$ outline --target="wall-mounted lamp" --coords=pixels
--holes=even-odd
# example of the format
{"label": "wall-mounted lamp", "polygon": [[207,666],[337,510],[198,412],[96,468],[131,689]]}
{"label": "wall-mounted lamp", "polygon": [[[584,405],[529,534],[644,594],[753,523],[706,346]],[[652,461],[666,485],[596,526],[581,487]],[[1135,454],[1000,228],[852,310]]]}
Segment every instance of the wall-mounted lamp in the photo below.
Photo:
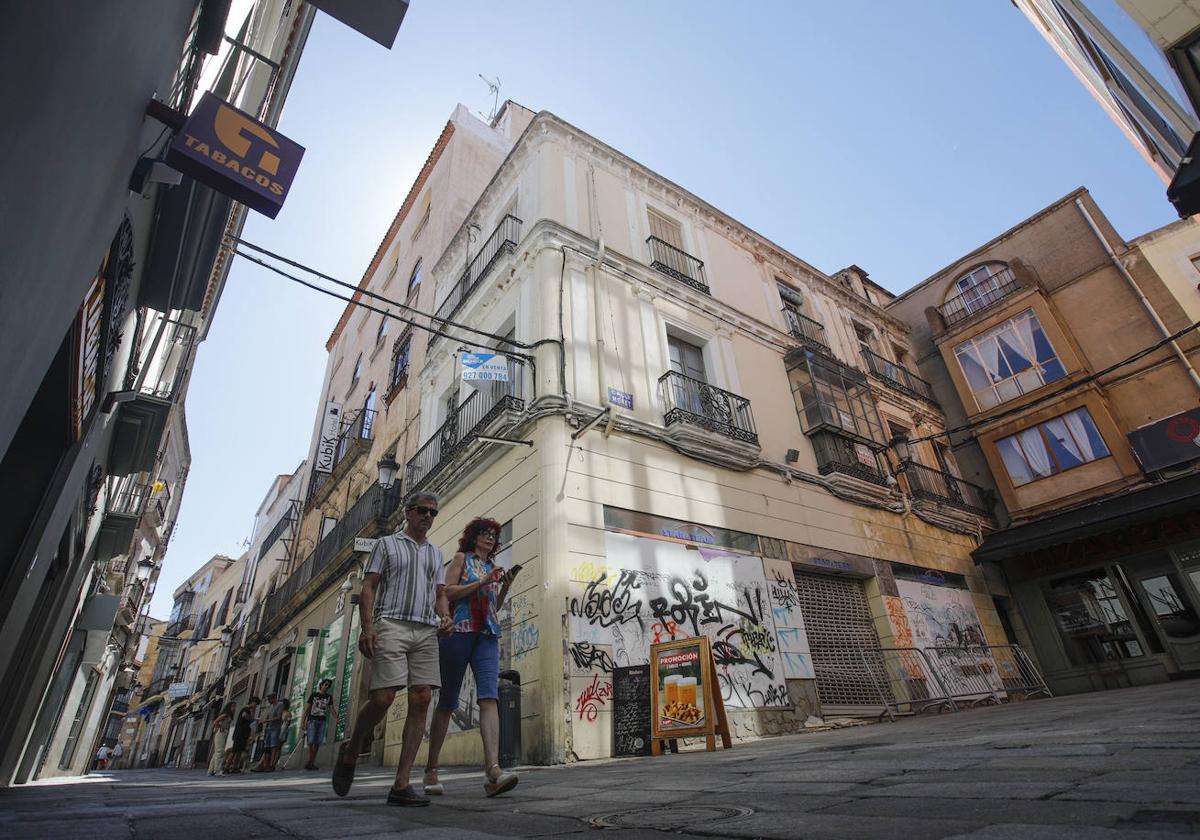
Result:
{"label": "wall-mounted lamp", "polygon": [[135,576],[138,581],[147,581],[155,568],[153,561],[149,557],[145,557],[137,563],[135,569]]}
{"label": "wall-mounted lamp", "polygon": [[907,434],[903,432],[896,432],[890,441],[889,445],[902,463],[907,462],[911,460],[910,444],[909,439]]}

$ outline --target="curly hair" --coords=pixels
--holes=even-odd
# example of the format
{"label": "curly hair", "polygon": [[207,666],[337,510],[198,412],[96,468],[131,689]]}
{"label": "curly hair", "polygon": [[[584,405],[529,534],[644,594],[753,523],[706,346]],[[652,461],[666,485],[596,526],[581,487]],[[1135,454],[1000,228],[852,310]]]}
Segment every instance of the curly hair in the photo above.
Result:
{"label": "curly hair", "polygon": [[[493,531],[498,535],[501,529],[501,525],[493,519],[480,517],[473,520],[467,525],[459,541],[458,550],[463,553],[474,552],[478,536],[485,531]],[[492,557],[500,545],[498,538],[492,550]]]}

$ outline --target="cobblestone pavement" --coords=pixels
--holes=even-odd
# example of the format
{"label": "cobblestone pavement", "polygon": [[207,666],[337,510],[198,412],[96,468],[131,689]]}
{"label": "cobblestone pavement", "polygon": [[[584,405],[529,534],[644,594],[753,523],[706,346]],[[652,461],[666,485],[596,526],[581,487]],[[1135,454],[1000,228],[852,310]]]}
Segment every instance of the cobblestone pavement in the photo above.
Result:
{"label": "cobblestone pavement", "polygon": [[602,832],[626,838],[709,837],[944,838],[1161,838],[1200,833],[1200,681],[1051,699],[736,745],[732,751],[523,769],[521,785],[507,797],[484,799],[478,771],[443,772],[448,794],[424,809],[399,809],[383,804],[390,774],[375,768],[361,774],[349,797],[340,800],[331,791],[327,775],[296,772],[214,779],[197,771],[161,770],[116,772],[0,790],[0,837],[165,840],[244,838],[439,838],[548,837]]}

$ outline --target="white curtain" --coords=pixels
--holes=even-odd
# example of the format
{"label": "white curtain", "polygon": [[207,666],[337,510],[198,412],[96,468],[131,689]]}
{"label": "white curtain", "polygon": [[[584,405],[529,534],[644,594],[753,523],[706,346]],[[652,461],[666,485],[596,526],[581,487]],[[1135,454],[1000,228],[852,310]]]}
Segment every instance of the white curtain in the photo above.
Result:
{"label": "white curtain", "polygon": [[993,382],[1008,377],[1001,372],[1001,350],[998,342],[993,336],[989,336],[976,345],[985,368],[988,372]]}
{"label": "white curtain", "polygon": [[1089,426],[1094,430],[1094,425],[1086,409],[1080,409],[1067,414],[1062,418],[1069,429],[1085,457],[1084,460],[1089,461],[1106,456],[1109,452],[1104,448],[1095,446],[1089,434]]}
{"label": "white curtain", "polygon": [[1040,432],[1036,427],[1022,431],[1018,435],[1019,440],[1027,461],[1037,476],[1042,477],[1053,474],[1052,462]]}
{"label": "white curtain", "polygon": [[1039,322],[1030,310],[1014,319],[1015,328],[1024,344],[1026,354],[1031,362],[1040,369],[1038,362],[1034,333],[1035,326],[1041,327]]}
{"label": "white curtain", "polygon": [[[1052,435],[1069,454],[1081,463],[1095,459],[1090,454],[1090,445],[1085,436],[1074,435],[1076,440],[1071,439],[1077,430],[1073,429],[1069,432],[1062,416],[1046,422],[1045,427],[1048,434]],[[1079,447],[1087,445],[1087,456]],[[1074,441],[1081,440],[1078,446]]]}

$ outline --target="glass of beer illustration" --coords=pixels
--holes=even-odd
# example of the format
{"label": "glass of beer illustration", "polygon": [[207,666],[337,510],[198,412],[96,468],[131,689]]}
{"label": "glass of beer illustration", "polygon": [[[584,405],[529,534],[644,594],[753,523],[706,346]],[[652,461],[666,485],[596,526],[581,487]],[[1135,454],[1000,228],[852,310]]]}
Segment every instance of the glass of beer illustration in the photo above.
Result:
{"label": "glass of beer illustration", "polygon": [[680,678],[677,688],[679,702],[683,704],[695,706],[697,698],[697,680],[694,676],[693,677]]}
{"label": "glass of beer illustration", "polygon": [[663,682],[667,704],[671,704],[679,701],[679,684],[682,678],[678,675],[670,675],[665,677]]}

